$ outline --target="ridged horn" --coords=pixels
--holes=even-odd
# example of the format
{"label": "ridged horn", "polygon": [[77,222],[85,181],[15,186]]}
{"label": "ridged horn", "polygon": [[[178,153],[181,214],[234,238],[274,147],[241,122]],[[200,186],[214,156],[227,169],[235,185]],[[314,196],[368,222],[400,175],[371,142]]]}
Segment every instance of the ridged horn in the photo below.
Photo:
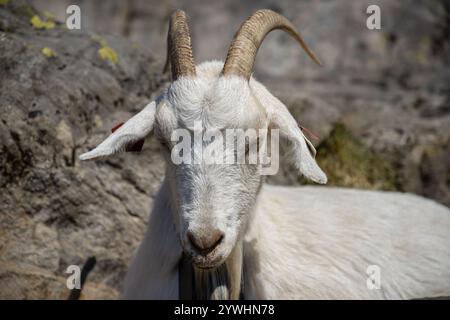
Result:
{"label": "ridged horn", "polygon": [[170,19],[169,28],[167,39],[167,54],[164,72],[166,72],[170,64],[171,67],[172,79],[174,81],[181,76],[195,75],[196,73],[195,65],[192,50],[190,33],[185,12],[181,10],[176,10],[172,15]]}
{"label": "ridged horn", "polygon": [[273,30],[278,29],[285,31],[295,39],[306,52],[312,60],[321,65],[320,61],[312,51],[306,44],[302,37],[295,29],[294,25],[287,19],[281,15],[271,10],[265,9],[257,11],[244,22],[236,33],[231,43],[222,72],[223,75],[238,75],[249,79],[252,71],[257,52],[266,35]]}

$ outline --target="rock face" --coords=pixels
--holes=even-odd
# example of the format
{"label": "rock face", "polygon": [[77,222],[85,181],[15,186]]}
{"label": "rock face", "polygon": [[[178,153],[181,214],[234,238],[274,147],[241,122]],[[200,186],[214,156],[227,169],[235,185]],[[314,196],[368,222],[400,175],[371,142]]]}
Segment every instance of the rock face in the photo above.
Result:
{"label": "rock face", "polygon": [[[223,59],[233,34],[245,17],[259,8],[271,8],[285,15],[300,28],[306,40],[318,54],[324,65],[321,69],[312,64],[294,42],[281,32],[272,33],[263,44],[256,63],[255,75],[289,107],[295,118],[318,136],[318,160],[330,177],[330,184],[351,187],[386,189],[414,192],[450,205],[450,69],[450,30],[449,7],[446,1],[280,1],[245,2],[240,0],[207,2],[151,1],[29,1],[43,11],[48,10],[63,21],[67,4],[78,3],[82,10],[83,31],[69,31],[46,14],[36,12],[23,0],[0,1],[0,298],[66,298],[69,294],[66,283],[68,265],[82,265],[89,255],[97,257],[97,265],[89,276],[83,295],[87,298],[117,298],[128,263],[144,232],[153,197],[163,176],[164,170],[158,144],[149,138],[140,154],[127,153],[104,161],[80,163],[77,156],[97,144],[108,134],[107,130],[137,112],[165,86],[167,80],[160,72],[166,47],[167,18],[174,7],[184,8],[191,18],[195,56],[198,62],[208,59]],[[268,179],[269,183],[300,184],[305,182],[288,165],[282,165],[280,173]],[[382,30],[372,31],[365,28],[368,4],[379,4],[382,14]],[[120,34],[115,36],[99,36],[96,32]]]}
{"label": "rock face", "polygon": [[[65,0],[54,2],[32,0],[38,7],[56,14],[61,19],[66,19],[65,9],[69,4],[78,3],[82,9],[84,29],[121,34],[153,51],[159,58],[164,59],[167,19],[174,8],[184,9],[189,16],[196,62],[213,59],[224,59],[233,34],[248,15],[260,8],[270,8],[288,17],[299,29],[306,40],[323,62],[323,68],[317,67],[288,35],[276,30],[266,38],[258,54],[255,66],[255,75],[288,106],[300,124],[312,130],[322,139],[314,142],[326,148],[331,143],[321,142],[344,125],[360,154],[375,153],[377,159],[392,169],[395,174],[372,179],[369,172],[357,174],[364,183],[349,184],[348,175],[353,175],[352,163],[341,163],[334,167],[344,171],[329,175],[343,178],[330,180],[332,184],[348,186],[385,189],[387,185],[397,190],[417,193],[450,205],[450,95],[449,87],[450,79],[450,6],[447,0],[429,1],[406,0],[399,2],[385,0],[302,1],[295,0],[273,1],[181,1],[133,0],[124,2],[117,0],[92,2]],[[366,26],[368,5],[379,5],[381,12],[381,30],[369,30]],[[272,183],[297,184],[304,182],[288,167],[283,167],[279,175],[268,179]],[[333,155],[322,150],[319,161]],[[332,161],[358,161],[347,157],[341,157]]]}
{"label": "rock face", "polygon": [[[165,83],[160,74],[161,66],[149,55],[121,40],[68,31],[60,25],[48,30],[36,30],[29,21],[35,12],[17,1],[6,8],[0,6],[0,86],[1,90],[0,145],[0,298],[66,298],[69,294],[66,284],[66,269],[68,265],[82,265],[88,256],[96,256],[98,262],[88,279],[84,296],[88,298],[116,298],[128,263],[144,232],[152,198],[162,177],[164,169],[155,142],[147,141],[143,152],[138,154],[125,154],[110,160],[85,163],[79,163],[78,155],[97,144],[108,134],[106,130],[118,122],[125,120],[142,108]],[[113,48],[118,61],[102,58],[98,51],[105,47]],[[50,57],[43,53],[43,48],[49,48],[55,55]]]}

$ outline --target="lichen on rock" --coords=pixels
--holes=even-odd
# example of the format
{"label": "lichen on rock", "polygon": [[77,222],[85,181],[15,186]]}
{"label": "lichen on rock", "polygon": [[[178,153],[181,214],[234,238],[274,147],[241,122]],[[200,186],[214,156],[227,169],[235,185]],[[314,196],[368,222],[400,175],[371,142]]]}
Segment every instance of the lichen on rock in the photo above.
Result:
{"label": "lichen on rock", "polygon": [[102,46],[98,51],[99,56],[104,60],[106,60],[112,63],[112,64],[116,64],[118,61],[118,56],[116,52],[111,47],[107,46]]}
{"label": "lichen on rock", "polygon": [[55,28],[55,23],[53,20],[46,18],[48,19],[42,20],[38,15],[34,15],[30,20],[30,22],[35,29],[51,29]]}
{"label": "lichen on rock", "polygon": [[398,188],[393,167],[386,159],[372,151],[357,139],[345,125],[341,123],[337,123],[332,130],[327,138],[322,141],[317,148],[317,154],[316,158],[319,165],[327,174],[328,178],[328,184],[331,185],[360,188],[384,190],[397,190]]}
{"label": "lichen on rock", "polygon": [[119,60],[117,52],[113,49],[110,46],[106,40],[102,37],[96,34],[92,34],[91,37],[92,40],[97,43],[100,47],[98,50],[98,54],[101,59],[107,61],[113,65],[117,64]]}
{"label": "lichen on rock", "polygon": [[119,293],[127,266],[144,233],[153,195],[159,186],[163,173],[163,161],[155,150],[158,145],[151,140],[139,155],[127,154],[103,161],[79,163],[78,155],[93,147],[108,134],[113,124],[127,119],[147,104],[166,82],[160,74],[161,65],[152,55],[140,51],[137,56],[127,50],[131,45],[126,40],[115,37],[108,38],[108,42],[120,51],[124,58],[119,68],[110,68],[98,58],[98,47],[87,33],[70,31],[62,28],[45,32],[30,24],[30,12],[36,12],[23,1],[17,0],[0,7],[0,36],[2,40],[0,72],[1,101],[0,128],[0,299],[66,299],[69,294],[66,284],[68,265],[82,266],[88,256],[96,256],[97,264],[89,276],[84,293],[85,298],[117,298]]}
{"label": "lichen on rock", "polygon": [[43,47],[41,51],[43,55],[47,57],[47,58],[51,58],[56,56],[56,52],[52,49],[48,47]]}

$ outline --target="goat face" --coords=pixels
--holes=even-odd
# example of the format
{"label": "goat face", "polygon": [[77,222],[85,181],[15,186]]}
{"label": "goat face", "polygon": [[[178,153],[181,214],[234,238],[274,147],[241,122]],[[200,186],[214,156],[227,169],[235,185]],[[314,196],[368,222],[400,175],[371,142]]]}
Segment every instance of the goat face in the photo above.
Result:
{"label": "goat face", "polygon": [[[158,105],[155,117],[155,134],[164,146],[167,163],[167,176],[171,191],[175,217],[175,222],[185,253],[192,257],[195,264],[200,267],[207,268],[216,266],[225,260],[233,248],[242,231],[255,200],[261,181],[258,164],[248,162],[249,152],[257,150],[258,136],[249,134],[246,143],[239,145],[233,138],[240,133],[253,129],[255,133],[267,128],[267,117],[265,112],[251,97],[248,81],[239,77],[222,78],[218,76],[224,65],[219,62],[203,64],[197,67],[196,77],[184,77],[172,83]],[[247,156],[247,161],[237,161],[237,155]],[[182,159],[177,158],[182,151],[186,157]],[[265,140],[266,136],[259,134],[260,139]],[[180,150],[180,145],[186,148]]]}
{"label": "goat face", "polygon": [[[164,146],[167,160],[167,177],[171,192],[170,204],[181,243],[186,254],[192,257],[197,267],[208,268],[217,266],[225,261],[243,234],[261,184],[259,165],[252,162],[229,162],[229,155],[243,151],[233,143],[229,144],[219,137],[227,136],[227,130],[258,130],[257,139],[249,139],[244,149],[254,150],[267,144],[268,136],[260,133],[270,128],[279,129],[280,137],[287,142],[286,156],[300,172],[313,181],[325,183],[327,178],[314,160],[315,149],[305,137],[285,106],[261,85],[251,77],[251,71],[257,50],[266,34],[274,29],[283,29],[295,38],[314,60],[318,61],[288,20],[269,10],[260,10],[248,19],[235,35],[225,62],[210,62],[195,66],[193,59],[188,29],[184,12],[176,11],[170,22],[168,42],[169,63],[172,69],[172,82],[166,91],[118,129],[93,150],[79,157],[84,160],[107,156],[125,150],[130,150],[129,146],[140,141],[153,131]],[[180,135],[184,146],[182,158],[186,160],[179,161],[179,148]]]}

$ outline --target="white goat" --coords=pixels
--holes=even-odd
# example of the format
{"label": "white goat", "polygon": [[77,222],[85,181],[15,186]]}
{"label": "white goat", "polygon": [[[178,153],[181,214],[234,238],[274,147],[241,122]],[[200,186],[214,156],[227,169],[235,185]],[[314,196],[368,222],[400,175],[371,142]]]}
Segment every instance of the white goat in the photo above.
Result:
{"label": "white goat", "polygon": [[[318,61],[288,20],[269,10],[260,10],[251,16],[241,27],[234,37],[225,62],[206,62],[195,67],[186,17],[182,11],[176,11],[171,19],[168,40],[168,54],[173,80],[168,89],[93,150],[79,157],[84,160],[108,156],[128,148],[148,135],[152,130],[166,148],[167,165],[166,178],[155,200],[145,237],[129,269],[125,283],[124,298],[148,299],[207,298],[283,299],[288,298],[322,299],[413,298],[450,295],[450,210],[432,201],[408,194],[321,187],[287,187],[264,185],[256,164],[207,164],[204,159],[196,164],[174,164],[169,155],[174,146],[172,134],[176,129],[185,128],[194,136],[194,121],[201,121],[203,131],[213,128],[246,128],[279,129],[282,140],[287,142],[287,155],[301,174],[318,183],[326,183],[326,177],[314,160],[315,151],[283,104],[262,85],[250,76],[257,51],[266,34],[275,29],[285,30],[298,41],[313,60]],[[195,159],[202,152],[195,143],[191,151]],[[369,277],[367,270],[372,264],[375,271],[380,272]],[[381,289],[370,290],[378,284],[369,279],[380,279]],[[223,143],[215,140],[205,143],[211,145]]]}

